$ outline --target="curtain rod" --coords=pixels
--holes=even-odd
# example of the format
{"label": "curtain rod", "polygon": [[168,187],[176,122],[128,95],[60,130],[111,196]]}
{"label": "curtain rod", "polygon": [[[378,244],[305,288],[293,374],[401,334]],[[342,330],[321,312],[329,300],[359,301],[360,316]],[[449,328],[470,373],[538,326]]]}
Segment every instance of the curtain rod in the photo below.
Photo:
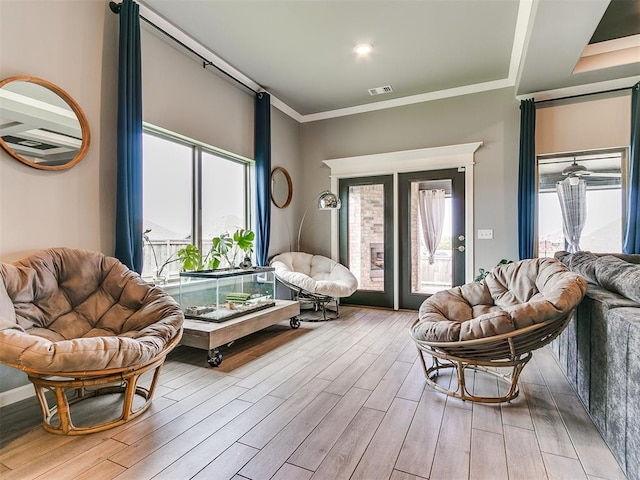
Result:
{"label": "curtain rod", "polygon": [[[210,60],[206,58],[160,27],[142,15],[139,16],[146,23],[160,32],[197,57],[202,60],[203,69],[210,65],[230,79],[244,87],[255,94],[259,93],[257,91],[218,66]],[[109,3],[109,7],[112,12],[116,14],[120,14],[121,5],[112,0]]]}
{"label": "curtain rod", "polygon": [[579,94],[569,96],[543,100],[537,101],[533,100],[536,105],[541,104],[552,102],[577,98],[594,95],[604,94],[633,89],[633,85],[628,87],[624,87],[602,91]]}

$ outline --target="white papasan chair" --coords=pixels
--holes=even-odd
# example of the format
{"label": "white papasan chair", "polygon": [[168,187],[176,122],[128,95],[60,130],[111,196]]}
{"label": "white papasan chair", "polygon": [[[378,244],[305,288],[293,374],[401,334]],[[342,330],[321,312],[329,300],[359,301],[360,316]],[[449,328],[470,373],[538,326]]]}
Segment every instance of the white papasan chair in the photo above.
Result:
{"label": "white papasan chair", "polygon": [[[319,255],[314,255],[303,252],[286,252],[275,256],[269,264],[275,268],[275,273],[278,280],[293,291],[295,299],[305,303],[312,303],[314,310],[322,312],[322,320],[334,319],[339,317],[339,299],[350,296],[357,290],[358,281],[348,268],[332,259]],[[331,302],[335,303],[335,316],[327,317],[327,307]],[[314,320],[301,316],[301,320]]]}

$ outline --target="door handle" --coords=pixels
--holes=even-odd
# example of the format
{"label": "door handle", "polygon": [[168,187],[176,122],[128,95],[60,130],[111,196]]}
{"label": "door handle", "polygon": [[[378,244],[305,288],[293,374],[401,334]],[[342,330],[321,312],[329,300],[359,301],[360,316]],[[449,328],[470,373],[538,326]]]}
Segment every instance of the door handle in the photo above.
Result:
{"label": "door handle", "polygon": [[466,246],[462,245],[458,247],[457,246],[458,251],[463,252],[467,249],[464,247]]}
{"label": "door handle", "polygon": [[462,242],[463,241],[467,238],[463,235],[459,235],[458,238],[458,240]]}

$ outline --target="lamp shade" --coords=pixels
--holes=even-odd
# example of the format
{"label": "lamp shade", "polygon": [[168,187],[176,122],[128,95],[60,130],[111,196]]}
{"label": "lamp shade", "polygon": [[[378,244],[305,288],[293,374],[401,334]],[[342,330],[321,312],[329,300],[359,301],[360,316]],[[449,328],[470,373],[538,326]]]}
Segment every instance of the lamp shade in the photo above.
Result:
{"label": "lamp shade", "polygon": [[318,210],[341,209],[341,201],[337,195],[329,191],[326,191],[321,193],[318,199]]}

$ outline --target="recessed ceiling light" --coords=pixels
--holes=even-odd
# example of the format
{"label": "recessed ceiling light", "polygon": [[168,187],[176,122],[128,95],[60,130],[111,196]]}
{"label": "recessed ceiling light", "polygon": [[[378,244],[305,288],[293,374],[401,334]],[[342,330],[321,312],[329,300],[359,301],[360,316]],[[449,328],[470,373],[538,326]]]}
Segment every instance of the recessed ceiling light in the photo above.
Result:
{"label": "recessed ceiling light", "polygon": [[361,44],[357,44],[354,48],[354,52],[359,55],[366,55],[372,52],[373,48],[372,44],[366,43],[359,43]]}

